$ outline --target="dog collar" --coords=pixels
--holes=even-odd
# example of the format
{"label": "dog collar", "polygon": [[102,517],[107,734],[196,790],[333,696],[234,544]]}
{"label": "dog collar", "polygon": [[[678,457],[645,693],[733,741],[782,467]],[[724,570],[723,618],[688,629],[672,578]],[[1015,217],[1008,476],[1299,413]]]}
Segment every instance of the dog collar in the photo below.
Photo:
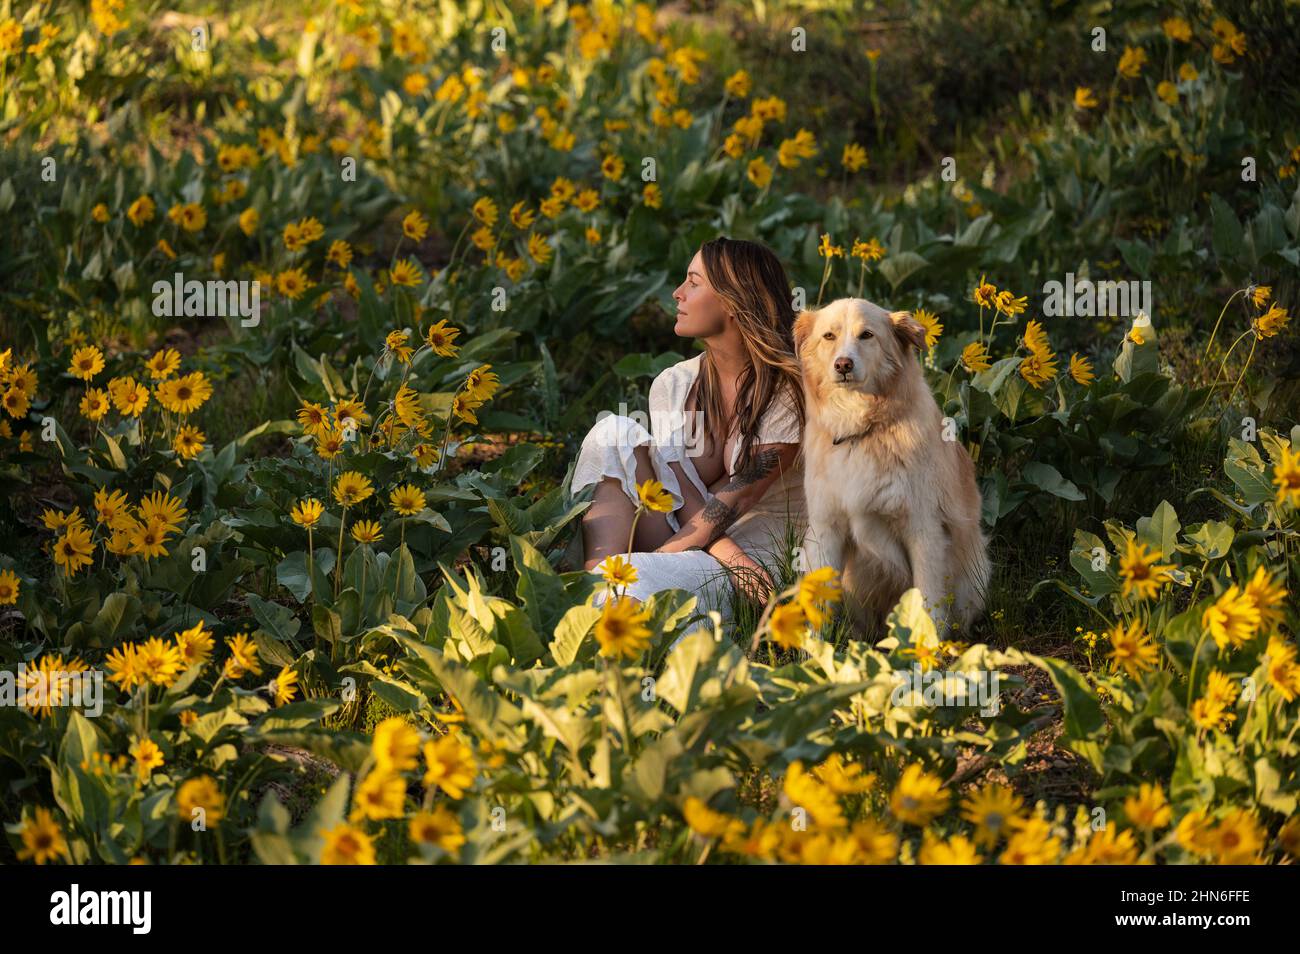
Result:
{"label": "dog collar", "polygon": [[866,429],[856,434],[845,436],[833,439],[833,445],[838,445],[845,441],[856,440],[866,436],[872,430],[872,426],[868,426]]}

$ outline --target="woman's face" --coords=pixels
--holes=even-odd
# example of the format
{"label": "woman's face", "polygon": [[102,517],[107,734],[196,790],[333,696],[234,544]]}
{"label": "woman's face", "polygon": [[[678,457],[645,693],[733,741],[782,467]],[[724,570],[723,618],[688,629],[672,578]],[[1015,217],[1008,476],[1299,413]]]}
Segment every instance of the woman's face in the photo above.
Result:
{"label": "woman's face", "polygon": [[722,333],[725,329],[728,317],[723,303],[711,286],[706,274],[701,253],[697,251],[688,267],[687,277],[672,294],[677,304],[676,324],[674,330],[677,335],[688,338],[705,338]]}

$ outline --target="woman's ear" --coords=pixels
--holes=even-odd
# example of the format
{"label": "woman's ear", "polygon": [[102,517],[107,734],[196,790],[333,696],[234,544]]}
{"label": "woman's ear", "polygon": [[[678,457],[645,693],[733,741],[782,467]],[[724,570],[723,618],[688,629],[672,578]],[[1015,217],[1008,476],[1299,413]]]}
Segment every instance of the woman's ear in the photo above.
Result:
{"label": "woman's ear", "polygon": [[804,310],[798,314],[793,325],[793,335],[796,351],[800,350],[811,332],[816,312]]}
{"label": "woman's ear", "polygon": [[889,314],[890,320],[897,338],[905,346],[912,345],[919,351],[923,350],[927,330],[915,319],[910,311],[896,311]]}

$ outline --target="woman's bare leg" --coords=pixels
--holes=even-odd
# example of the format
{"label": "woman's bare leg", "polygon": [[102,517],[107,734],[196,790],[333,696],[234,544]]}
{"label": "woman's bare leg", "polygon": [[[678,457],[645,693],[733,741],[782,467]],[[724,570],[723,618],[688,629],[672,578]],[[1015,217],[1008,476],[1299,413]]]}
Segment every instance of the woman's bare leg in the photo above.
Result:
{"label": "woman's bare leg", "polygon": [[584,540],[585,568],[590,571],[609,555],[625,551],[635,508],[624,492],[619,481],[613,477],[605,477],[596,485],[591,506],[583,515],[581,528]]}
{"label": "woman's bare leg", "polygon": [[[584,536],[585,568],[591,570],[609,555],[627,552],[628,540],[637,506],[630,501],[616,478],[606,476],[596,485],[592,505],[582,517],[582,531]],[[636,533],[632,549],[639,552],[652,551],[674,534],[664,514],[646,510],[636,522]],[[636,462],[635,477],[638,484],[655,477],[646,444],[633,449]]]}

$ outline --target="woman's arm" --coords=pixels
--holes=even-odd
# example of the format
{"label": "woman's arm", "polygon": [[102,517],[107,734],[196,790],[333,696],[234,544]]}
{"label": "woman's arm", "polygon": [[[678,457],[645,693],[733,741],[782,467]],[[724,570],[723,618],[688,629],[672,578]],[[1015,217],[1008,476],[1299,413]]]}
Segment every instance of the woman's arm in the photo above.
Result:
{"label": "woman's arm", "polygon": [[677,519],[680,525],[684,524],[699,512],[704,507],[704,501],[695,485],[687,476],[680,462],[676,461],[669,461],[669,467],[676,475],[683,500],[683,504],[676,512]]}
{"label": "woman's arm", "polygon": [[708,548],[707,552],[725,566],[737,588],[743,591],[755,602],[761,605],[767,603],[772,597],[775,588],[770,576],[763,567],[756,562],[729,536],[723,535]]}
{"label": "woman's arm", "polygon": [[656,552],[678,552],[691,549],[708,549],[725,534],[728,528],[756,502],[761,499],[775,480],[786,470],[792,467],[799,450],[799,444],[768,444],[755,446],[753,460],[749,466],[736,473],[704,506],[687,519],[680,521],[681,529],[658,548]]}

